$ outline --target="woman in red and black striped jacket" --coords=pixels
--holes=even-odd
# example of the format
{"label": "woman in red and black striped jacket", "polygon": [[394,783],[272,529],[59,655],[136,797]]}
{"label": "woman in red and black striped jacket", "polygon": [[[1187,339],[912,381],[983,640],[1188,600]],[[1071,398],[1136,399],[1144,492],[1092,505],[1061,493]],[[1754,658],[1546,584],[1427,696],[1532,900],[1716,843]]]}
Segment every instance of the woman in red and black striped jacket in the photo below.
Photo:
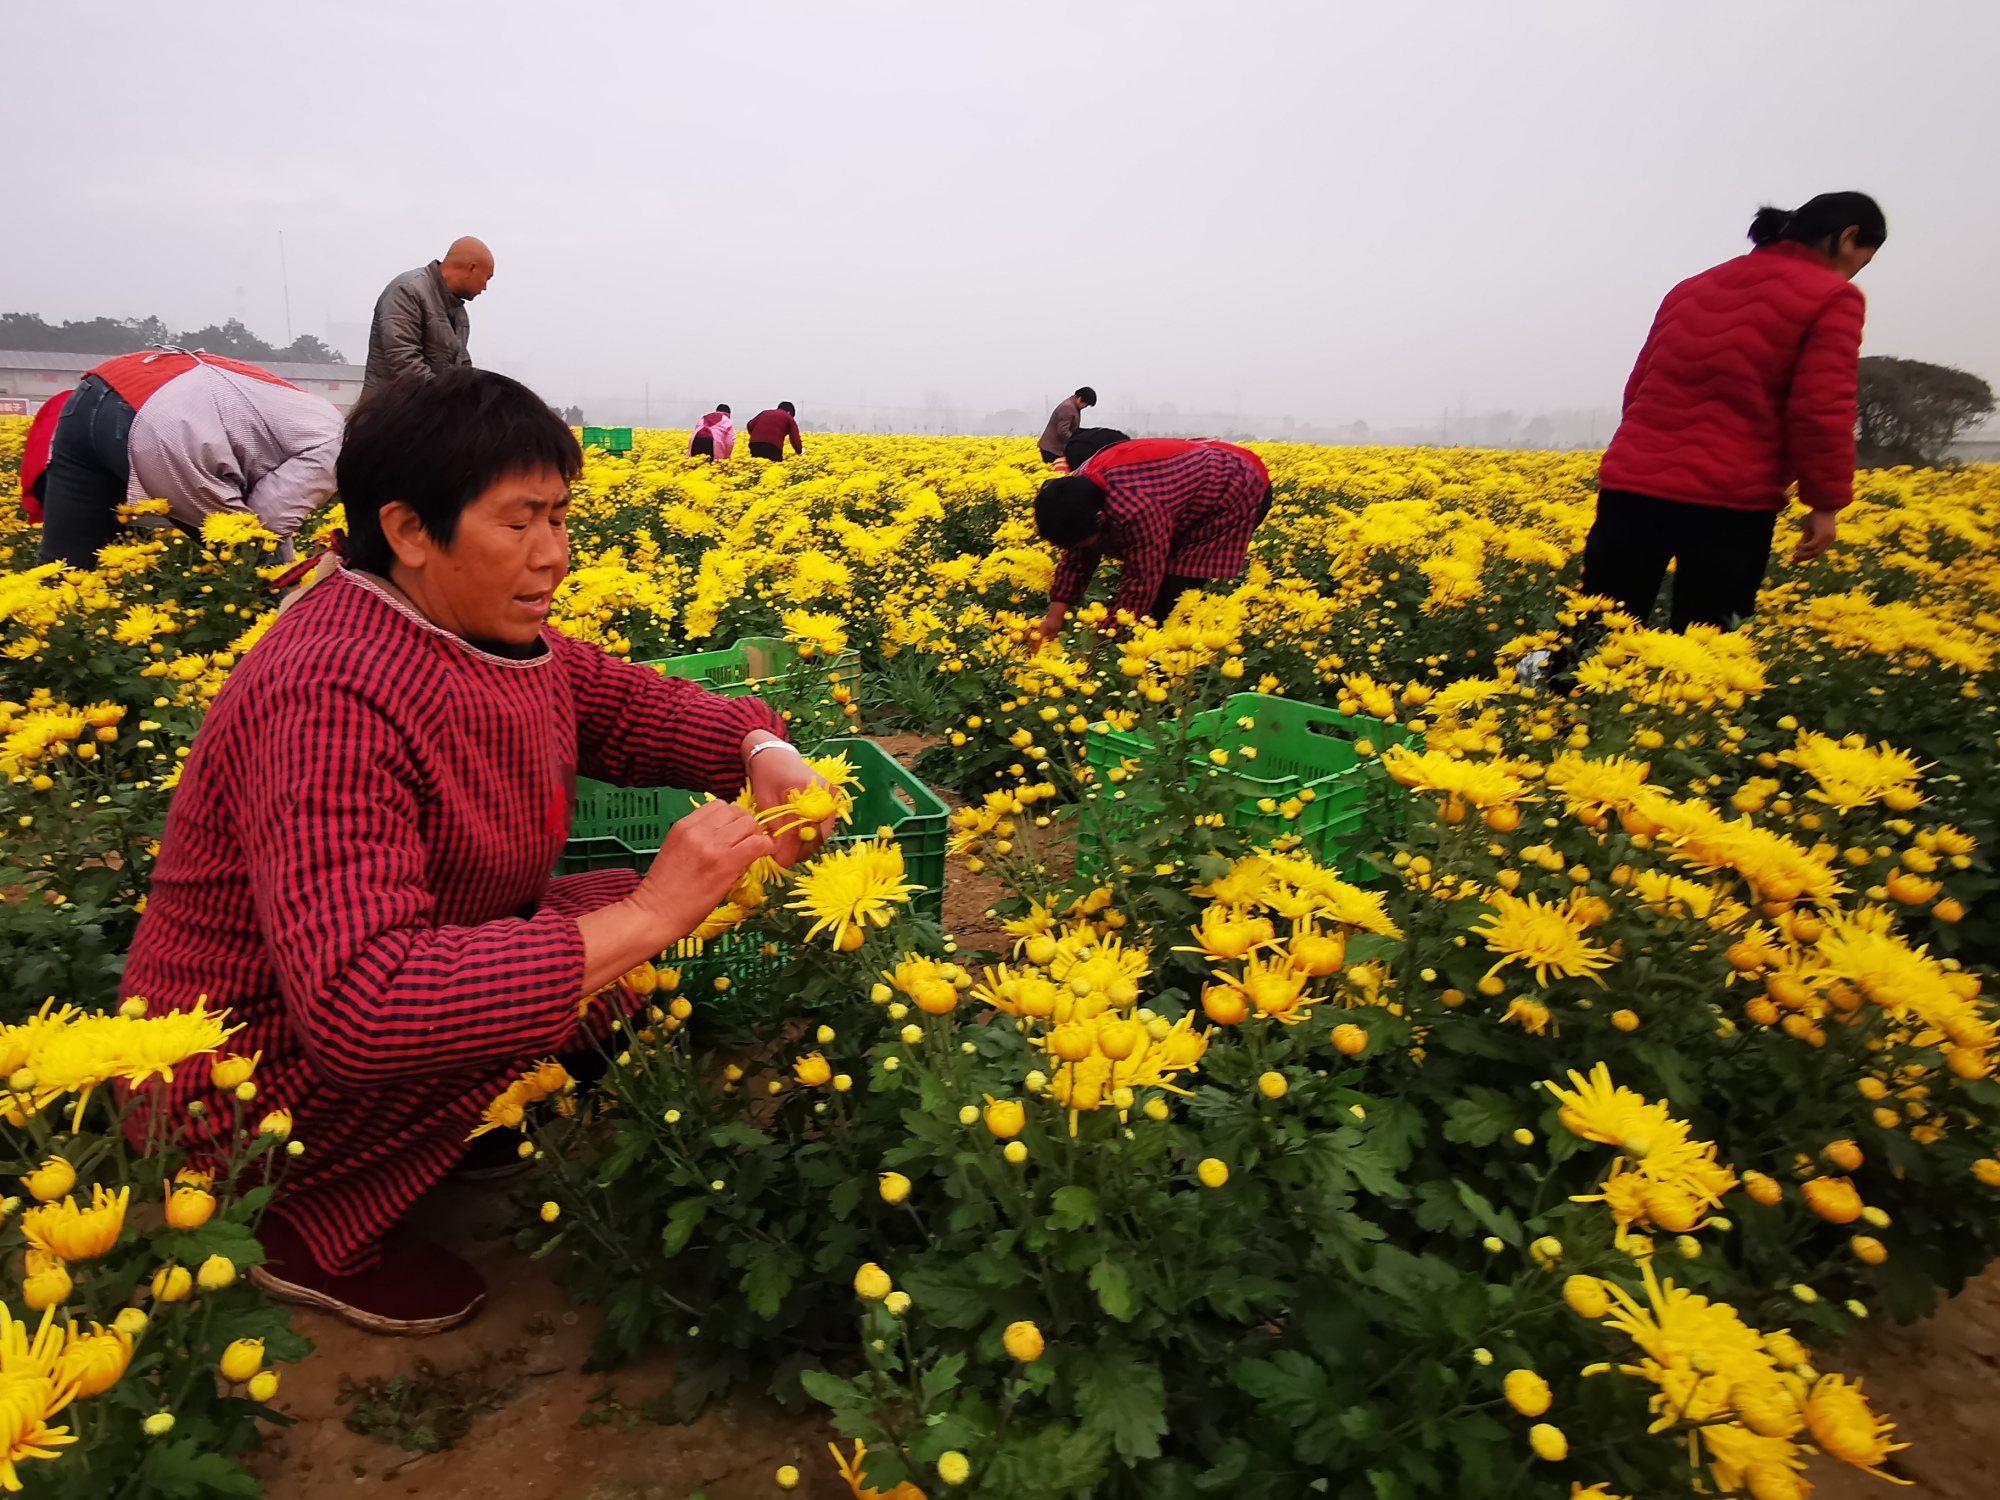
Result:
{"label": "woman in red and black striped jacket", "polygon": [[[236,1049],[261,1052],[260,1104],[291,1110],[303,1150],[265,1227],[268,1288],[379,1331],[413,1333],[449,1328],[477,1310],[484,1288],[469,1264],[397,1226],[405,1211],[458,1161],[481,1110],[524,1063],[580,1044],[579,999],[690,933],[758,856],[798,857],[796,834],[774,844],[747,811],[718,800],[677,823],[646,877],[613,871],[550,879],[566,835],[577,773],[625,785],[673,784],[732,798],[748,777],[762,806],[814,778],[757,699],[730,700],[616,659],[543,623],[567,565],[567,488],[582,460],[572,433],[523,385],[470,367],[369,396],[352,417],[338,472],[351,532],[349,563],[290,606],[230,676],[188,755],[121,988],[159,1008],[188,1009],[203,995],[246,1025]],[[173,1088],[175,1108],[201,1097],[218,1135],[232,1110],[201,1070],[183,1070]]]}
{"label": "woman in red and black striped jacket", "polygon": [[1147,439],[1122,441],[1095,451],[1073,475],[1045,482],[1037,493],[1035,516],[1039,535],[1062,550],[1050,586],[1048,612],[1032,632],[1037,640],[1056,637],[1070,609],[1080,604],[1102,558],[1109,556],[1123,563],[1119,586],[1111,605],[1114,625],[1120,614],[1164,623],[1183,594],[1210,579],[1231,579],[1245,570],[1250,539],[1271,508],[1272,486],[1263,462],[1246,449],[1218,440]]}
{"label": "woman in red and black striped jacket", "polygon": [[1676,566],[1670,628],[1701,622],[1725,627],[1754,613],[1778,515],[1794,482],[1807,513],[1793,563],[1821,556],[1834,540],[1837,512],[1852,500],[1858,368],[1866,301],[1851,281],[1886,240],[1886,220],[1872,197],[1847,191],[1814,197],[1796,211],[1762,208],[1748,231],[1757,248],[1677,285],[1663,302],[1626,387],[1621,423],[1601,464],[1596,518],[1585,549],[1582,590],[1614,601],[1643,622],[1650,616],[1670,561]]}

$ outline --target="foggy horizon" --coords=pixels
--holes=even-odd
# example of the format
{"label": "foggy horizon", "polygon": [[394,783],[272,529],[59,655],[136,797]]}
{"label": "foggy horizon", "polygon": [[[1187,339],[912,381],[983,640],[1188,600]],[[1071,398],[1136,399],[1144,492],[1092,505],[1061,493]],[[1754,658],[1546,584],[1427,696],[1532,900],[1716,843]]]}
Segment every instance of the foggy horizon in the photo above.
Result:
{"label": "foggy horizon", "polygon": [[1985,100],[2000,11],[1961,3],[1887,12],[1859,4],[1689,5],[1658,13],[1575,4],[1416,7],[1015,5],[999,16],[884,3],[837,12],[786,4],[692,11],[609,4],[568,8],[339,5],[309,11],[210,3],[169,11],[114,1],[85,13],[6,2],[16,57],[88,58],[89,69],[15,70],[16,122],[39,122],[14,171],[23,227],[0,247],[0,309],[61,320],[156,315],[178,329],[238,318],[273,344],[314,333],[358,363],[381,286],[470,232],[494,248],[497,276],[470,308],[472,357],[597,420],[673,425],[720,399],[744,414],[789,398],[814,427],[836,412],[1030,414],[1088,382],[1110,426],[1167,410],[1325,435],[1359,422],[1386,434],[1507,413],[1608,436],[1625,378],[1659,300],[1674,283],[1743,250],[1755,207],[1855,187],[1883,202],[1891,238],[1858,282],[1870,300],[1866,353],[1925,359],[2000,378],[2000,316],[1985,259],[2000,218],[1989,184],[2000,131]]}

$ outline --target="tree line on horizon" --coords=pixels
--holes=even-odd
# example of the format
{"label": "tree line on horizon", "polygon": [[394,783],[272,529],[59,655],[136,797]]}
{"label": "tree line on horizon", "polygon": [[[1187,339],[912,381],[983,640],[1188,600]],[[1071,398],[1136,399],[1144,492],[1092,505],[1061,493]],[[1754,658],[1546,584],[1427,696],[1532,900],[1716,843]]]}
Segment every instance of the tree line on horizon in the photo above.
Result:
{"label": "tree line on horizon", "polygon": [[238,319],[176,334],[157,316],[119,319],[106,317],[50,323],[35,313],[0,313],[0,348],[40,352],[114,356],[158,345],[171,345],[243,360],[319,364],[346,364],[343,354],[312,334],[302,334],[284,347],[272,345],[253,333]]}

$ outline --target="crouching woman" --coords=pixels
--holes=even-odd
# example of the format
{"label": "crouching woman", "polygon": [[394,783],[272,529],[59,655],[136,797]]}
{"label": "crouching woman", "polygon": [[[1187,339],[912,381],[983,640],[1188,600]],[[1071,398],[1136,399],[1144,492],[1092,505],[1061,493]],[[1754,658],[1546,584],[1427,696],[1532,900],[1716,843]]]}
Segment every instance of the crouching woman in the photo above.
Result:
{"label": "crouching woman", "polygon": [[[351,534],[347,565],[295,601],[231,674],[187,756],[122,988],[155,1007],[186,1009],[203,996],[245,1024],[236,1048],[261,1053],[259,1106],[290,1110],[303,1149],[265,1226],[267,1288],[382,1333],[438,1332],[472,1316],[485,1292],[471,1265],[401,1225],[407,1210],[460,1159],[481,1109],[526,1062],[580,1045],[609,997],[582,1019],[581,999],[689,933],[759,856],[798,857],[796,833],[774,842],[741,807],[712,802],[676,825],[646,877],[616,870],[553,879],[580,773],[622,785],[673,785],[733,797],[748,779],[762,807],[815,779],[757,699],[726,700],[566,637],[545,621],[568,566],[567,490],[582,461],[572,432],[524,385],[468,367],[371,395],[352,416],[337,473]],[[220,1136],[233,1112],[202,1070],[184,1070],[173,1084],[173,1107],[203,1098],[210,1130]]]}

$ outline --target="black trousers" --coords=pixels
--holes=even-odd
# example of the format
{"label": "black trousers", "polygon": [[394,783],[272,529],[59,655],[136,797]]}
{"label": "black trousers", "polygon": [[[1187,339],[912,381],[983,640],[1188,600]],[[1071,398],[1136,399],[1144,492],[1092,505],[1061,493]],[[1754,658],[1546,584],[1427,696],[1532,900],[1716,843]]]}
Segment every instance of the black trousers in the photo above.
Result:
{"label": "black trousers", "polygon": [[1149,612],[1151,618],[1157,623],[1164,623],[1170,615],[1175,605],[1187,591],[1201,589],[1206,580],[1199,577],[1170,574],[1164,577]]}
{"label": "black trousers", "polygon": [[707,457],[712,463],[715,458],[715,447],[713,437],[707,434],[698,434],[691,438],[689,457]]}
{"label": "black trousers", "polygon": [[1595,520],[1585,545],[1582,593],[1613,598],[1645,624],[1650,619],[1670,560],[1676,565],[1668,628],[1678,631],[1697,622],[1726,628],[1755,614],[1756,598],[1768,565],[1777,512],[1741,510],[1661,499],[1613,489],[1599,493]]}
{"label": "black trousers", "polygon": [[754,440],[749,442],[748,449],[751,457],[774,461],[782,461],[784,452],[783,443],[773,444]]}
{"label": "black trousers", "polygon": [[63,408],[52,439],[43,500],[44,518],[38,563],[63,562],[82,569],[95,566],[98,551],[112,540],[117,531],[116,510],[126,499],[129,475],[128,442],[135,409],[97,375],[87,375]]}

